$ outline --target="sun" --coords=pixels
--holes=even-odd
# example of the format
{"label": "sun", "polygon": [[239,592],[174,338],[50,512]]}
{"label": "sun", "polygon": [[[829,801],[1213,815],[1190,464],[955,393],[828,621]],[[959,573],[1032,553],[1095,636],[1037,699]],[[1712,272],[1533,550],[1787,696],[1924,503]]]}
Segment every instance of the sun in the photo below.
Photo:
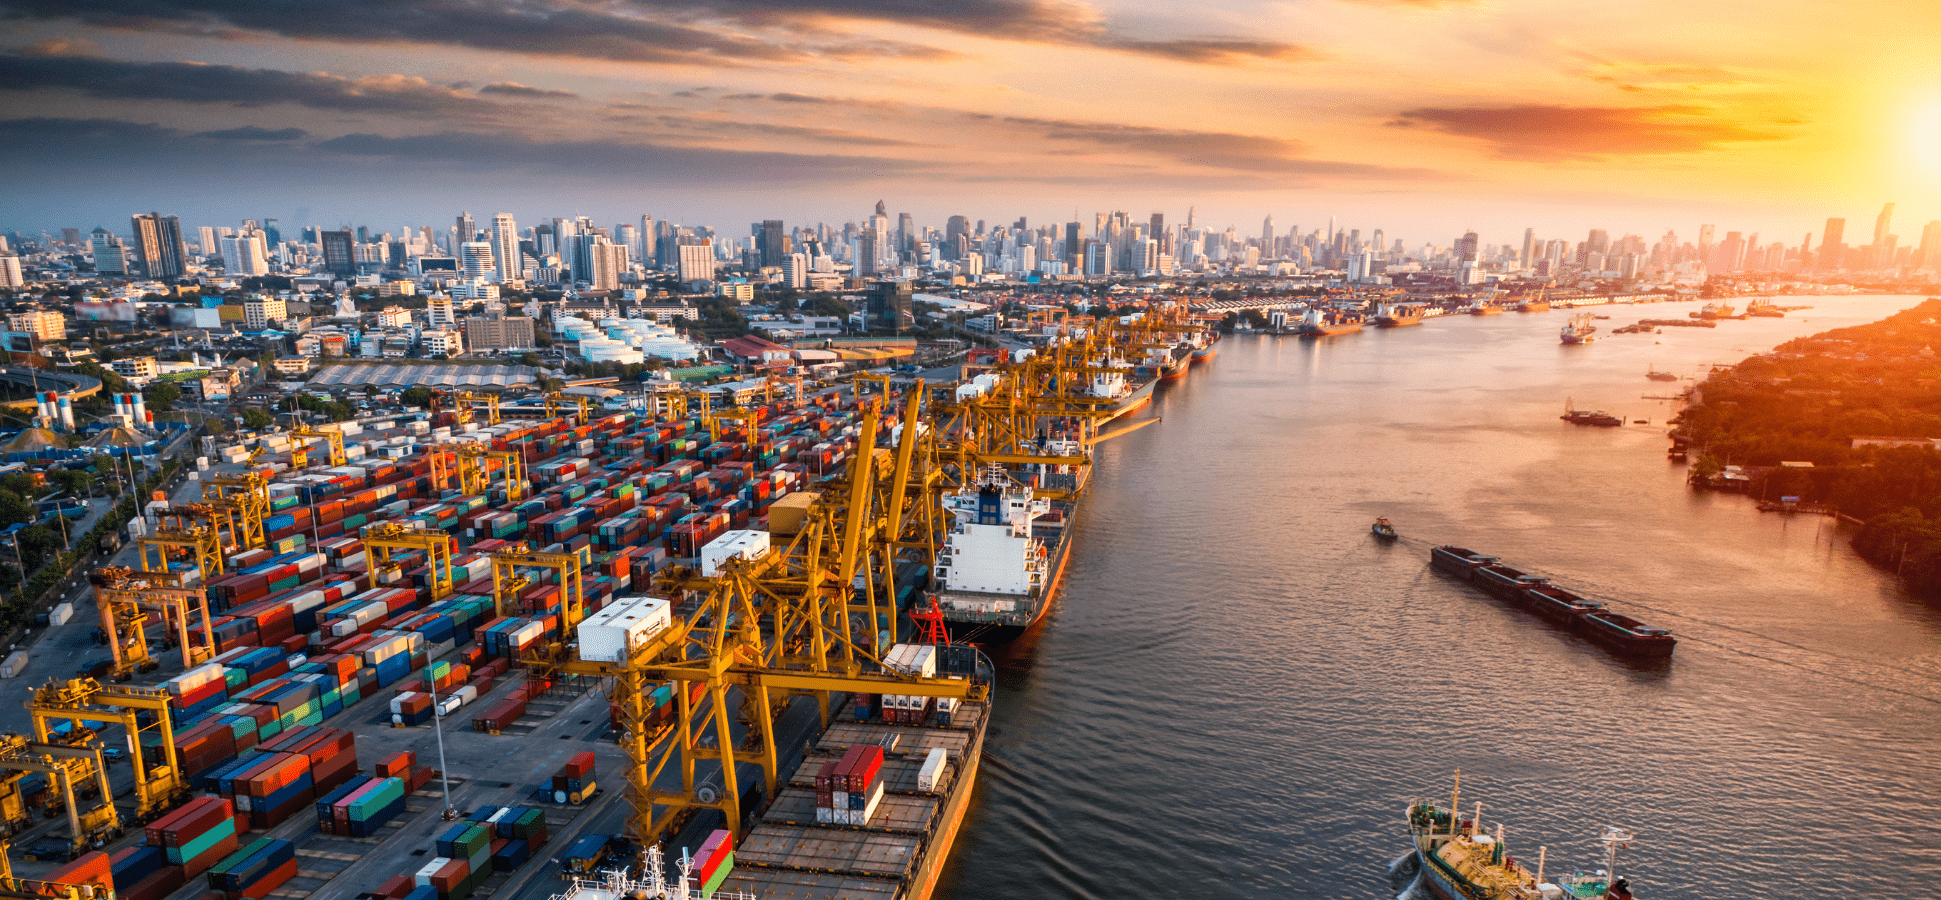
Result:
{"label": "sun", "polygon": [[1935,100],[1928,103],[1916,111],[1912,121],[1911,133],[1914,162],[1924,176],[1941,182],[1941,100]]}

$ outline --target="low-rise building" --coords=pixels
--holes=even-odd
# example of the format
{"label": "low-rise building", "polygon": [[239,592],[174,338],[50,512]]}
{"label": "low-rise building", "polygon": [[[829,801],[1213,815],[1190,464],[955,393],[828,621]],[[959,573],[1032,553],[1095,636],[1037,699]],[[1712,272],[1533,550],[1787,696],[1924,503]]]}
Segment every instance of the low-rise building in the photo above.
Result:
{"label": "low-rise building", "polygon": [[531,317],[469,316],[464,323],[464,336],[466,343],[475,350],[502,349],[527,349],[535,346],[534,325]]}
{"label": "low-rise building", "polygon": [[237,370],[227,367],[222,367],[210,371],[200,376],[187,378],[180,382],[184,395],[190,399],[204,402],[215,401],[227,401],[231,397],[233,390],[240,385],[240,377]]}
{"label": "low-rise building", "polygon": [[267,328],[271,322],[282,323],[289,317],[284,299],[271,297],[259,297],[245,300],[243,307],[245,327],[254,330],[261,330]]}
{"label": "low-rise building", "polygon": [[448,357],[455,357],[462,354],[464,344],[462,336],[458,331],[447,329],[430,329],[421,333],[420,339],[424,353],[428,355],[443,354]]}
{"label": "low-rise building", "polygon": [[138,381],[145,381],[155,379],[160,373],[157,361],[153,356],[118,358],[110,362],[110,369],[116,374],[126,379]]}
{"label": "low-rise building", "polygon": [[39,310],[29,310],[24,312],[7,314],[8,330],[32,334],[36,340],[43,342],[65,340],[67,336],[66,318],[58,312]]}
{"label": "low-rise building", "polygon": [[309,357],[301,355],[293,356],[278,356],[274,362],[274,368],[278,373],[292,375],[306,374],[310,370],[311,362]]}

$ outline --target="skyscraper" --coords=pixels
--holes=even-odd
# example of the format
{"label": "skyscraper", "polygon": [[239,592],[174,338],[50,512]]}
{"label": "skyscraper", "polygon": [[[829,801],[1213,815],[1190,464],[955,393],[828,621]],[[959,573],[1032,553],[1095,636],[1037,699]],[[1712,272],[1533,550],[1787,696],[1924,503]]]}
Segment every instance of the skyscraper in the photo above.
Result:
{"label": "skyscraper", "polygon": [[1082,272],[1082,267],[1084,250],[1083,243],[1083,221],[1073,221],[1068,223],[1066,227],[1065,250],[1066,260],[1069,270],[1073,272]]}
{"label": "skyscraper", "polygon": [[1520,266],[1527,269],[1531,264],[1535,241],[1533,227],[1526,227],[1522,243],[1520,255]]}
{"label": "skyscraper", "polygon": [[274,218],[264,218],[262,226],[266,247],[272,251],[281,245],[282,241],[278,220]]}
{"label": "skyscraper", "polygon": [[678,267],[680,280],[684,282],[711,281],[715,278],[715,258],[711,240],[706,238],[699,238],[678,244]]}
{"label": "skyscraper", "polygon": [[1837,269],[1844,263],[1844,218],[1829,218],[1826,222],[1819,258],[1819,269]]}
{"label": "skyscraper", "polygon": [[499,213],[493,217],[491,235],[492,254],[498,273],[498,280],[503,283],[521,280],[523,276],[517,227],[513,216],[508,213]]}
{"label": "skyscraper", "polygon": [[103,275],[127,275],[125,247],[119,237],[108,232],[103,228],[98,226],[90,233],[90,249],[94,260],[96,273]]}
{"label": "skyscraper", "polygon": [[218,250],[219,246],[216,240],[214,230],[209,226],[199,226],[198,237],[199,235],[198,245],[199,253],[204,256],[214,255]]}
{"label": "skyscraper", "polygon": [[1475,232],[1470,231],[1465,233],[1457,243],[1456,252],[1458,262],[1473,263],[1479,261],[1480,248],[1478,236]]}
{"label": "skyscraper", "polygon": [[177,217],[152,213],[145,215],[137,215],[132,218],[137,257],[148,277],[159,279],[175,279],[185,275],[187,253]]}
{"label": "skyscraper", "polygon": [[1941,219],[1927,223],[1923,231],[1921,242],[1918,248],[1916,263],[1929,268],[1941,268]]}
{"label": "skyscraper", "polygon": [[784,222],[780,220],[763,220],[756,235],[760,254],[759,266],[764,267],[780,267],[785,258],[788,249],[784,231]]}
{"label": "skyscraper", "polygon": [[1712,265],[1715,247],[1714,234],[1714,226],[1709,224],[1700,225],[1697,247],[1700,261],[1708,265]]}
{"label": "skyscraper", "polygon": [[469,212],[461,212],[456,218],[455,229],[458,243],[469,242],[477,239],[477,227],[476,222]]}
{"label": "skyscraper", "polygon": [[1891,227],[1891,220],[1896,204],[1888,201],[1884,206],[1877,219],[1873,237],[1873,245],[1879,247],[1885,244]]}
{"label": "skyscraper", "polygon": [[269,274],[267,251],[262,233],[258,230],[246,228],[239,234],[221,239],[221,253],[226,273],[231,276],[253,277]]}
{"label": "skyscraper", "polygon": [[1261,242],[1261,252],[1263,257],[1269,257],[1274,255],[1275,245],[1275,230],[1272,215],[1267,215],[1263,222]]}
{"label": "skyscraper", "polygon": [[459,260],[462,272],[469,279],[483,279],[490,280],[494,278],[496,269],[491,242],[482,241],[465,241],[460,243]]}
{"label": "skyscraper", "polygon": [[617,290],[620,285],[620,273],[625,265],[627,252],[625,246],[612,242],[605,234],[596,234],[587,246],[589,261],[590,276],[588,280],[594,290]]}
{"label": "skyscraper", "polygon": [[319,232],[319,241],[322,248],[325,270],[346,279],[356,276],[353,233],[347,228]]}
{"label": "skyscraper", "polygon": [[652,216],[644,213],[640,218],[639,245],[633,249],[639,259],[650,268],[655,264],[657,253],[657,233],[655,229],[656,223]]}

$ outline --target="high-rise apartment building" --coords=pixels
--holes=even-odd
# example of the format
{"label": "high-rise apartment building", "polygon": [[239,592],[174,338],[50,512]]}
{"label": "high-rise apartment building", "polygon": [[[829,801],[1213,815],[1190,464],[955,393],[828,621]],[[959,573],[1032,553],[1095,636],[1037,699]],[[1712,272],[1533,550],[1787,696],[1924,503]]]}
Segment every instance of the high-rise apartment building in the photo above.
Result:
{"label": "high-rise apartment building", "polygon": [[1931,268],[1941,268],[1941,219],[1929,223],[1925,226],[1917,253],[1916,264]]}
{"label": "high-rise apartment building", "polygon": [[459,259],[462,271],[467,278],[492,280],[496,272],[491,243],[482,241],[467,241],[460,244]]}
{"label": "high-rise apartment building", "polygon": [[1534,227],[1527,227],[1523,237],[1519,261],[1521,267],[1526,268],[1530,266],[1535,245]]}
{"label": "high-rise apartment building", "polygon": [[1071,271],[1080,271],[1083,263],[1084,248],[1083,243],[1083,223],[1079,221],[1073,221],[1066,224],[1065,253],[1067,263]]}
{"label": "high-rise apartment building", "polygon": [[324,270],[346,280],[354,278],[357,273],[354,236],[348,228],[320,231],[319,237],[324,259]]}
{"label": "high-rise apartment building", "polygon": [[148,277],[158,279],[180,279],[186,272],[187,252],[177,217],[152,213],[132,217],[137,257]]}
{"label": "high-rise apartment building", "polygon": [[655,265],[657,256],[657,238],[656,223],[651,215],[643,214],[640,218],[637,247],[632,248],[636,258],[640,259],[650,269]]}
{"label": "high-rise apartment building", "polygon": [[198,235],[198,252],[204,256],[217,255],[219,248],[213,227],[206,226],[199,226]]}
{"label": "high-rise apartment building", "polygon": [[467,211],[459,214],[455,219],[455,229],[456,241],[460,243],[473,241],[477,240],[478,230],[475,218]]}
{"label": "high-rise apartment building", "polygon": [[126,249],[118,236],[108,232],[103,228],[98,226],[90,234],[90,249],[95,265],[96,273],[100,275],[127,275]]}
{"label": "high-rise apartment building", "polygon": [[10,250],[0,250],[0,288],[20,288],[24,286],[24,273],[18,255]]}
{"label": "high-rise apartment building", "polygon": [[678,245],[678,269],[679,277],[682,282],[713,282],[715,275],[715,266],[716,262],[712,240],[707,238],[690,239],[693,243],[685,243]]}
{"label": "high-rise apartment building", "polygon": [[765,220],[759,224],[756,234],[759,253],[759,266],[764,267],[780,267],[789,249],[784,232],[784,224],[782,220]]}
{"label": "high-rise apartment building", "polygon": [[1888,201],[1884,206],[1877,218],[1873,239],[1873,245],[1878,248],[1886,245],[1890,236],[1891,220],[1896,204]]}
{"label": "high-rise apartment building", "polygon": [[464,341],[476,350],[495,349],[526,349],[534,346],[534,335],[533,320],[528,317],[508,317],[490,315],[469,317],[464,322]]}
{"label": "high-rise apartment building", "polygon": [[225,273],[233,277],[251,277],[269,274],[267,250],[262,232],[251,229],[247,229],[235,236],[222,238],[220,244]]}
{"label": "high-rise apartment building", "polygon": [[595,234],[585,245],[589,274],[588,282],[594,290],[617,290],[620,286],[620,275],[627,267],[627,248],[623,245],[614,243],[604,234]]}
{"label": "high-rise apartment building", "polygon": [[457,323],[453,299],[449,296],[439,292],[427,298],[427,326],[433,329],[447,329],[455,327]]}
{"label": "high-rise apartment building", "polygon": [[517,226],[513,216],[508,213],[500,213],[493,216],[490,241],[494,263],[501,283],[517,282],[523,279]]}
{"label": "high-rise apartment building", "polygon": [[799,290],[807,288],[810,265],[808,256],[801,253],[792,253],[783,260],[782,266],[784,282],[788,288]]}

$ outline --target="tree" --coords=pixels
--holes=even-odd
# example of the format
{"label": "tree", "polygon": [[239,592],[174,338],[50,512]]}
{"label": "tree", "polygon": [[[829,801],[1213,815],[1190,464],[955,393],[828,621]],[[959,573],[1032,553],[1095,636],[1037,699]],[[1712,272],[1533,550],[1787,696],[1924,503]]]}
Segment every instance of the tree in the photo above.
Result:
{"label": "tree", "polygon": [[402,402],[407,406],[428,407],[431,401],[431,392],[427,388],[420,386],[413,386],[403,391],[401,395]]}
{"label": "tree", "polygon": [[274,424],[274,418],[268,413],[263,410],[254,407],[244,410],[242,416],[244,426],[250,430],[261,431],[270,427]]}
{"label": "tree", "polygon": [[93,485],[95,478],[93,474],[83,470],[73,469],[65,469],[52,472],[49,476],[51,481],[63,490],[76,497],[84,496]]}
{"label": "tree", "polygon": [[180,399],[182,395],[181,389],[171,382],[160,382],[146,388],[143,392],[146,406],[155,411],[164,412],[170,410],[173,403]]}
{"label": "tree", "polygon": [[19,523],[32,522],[36,517],[36,513],[32,505],[25,500],[20,494],[10,489],[0,488],[0,527]]}

